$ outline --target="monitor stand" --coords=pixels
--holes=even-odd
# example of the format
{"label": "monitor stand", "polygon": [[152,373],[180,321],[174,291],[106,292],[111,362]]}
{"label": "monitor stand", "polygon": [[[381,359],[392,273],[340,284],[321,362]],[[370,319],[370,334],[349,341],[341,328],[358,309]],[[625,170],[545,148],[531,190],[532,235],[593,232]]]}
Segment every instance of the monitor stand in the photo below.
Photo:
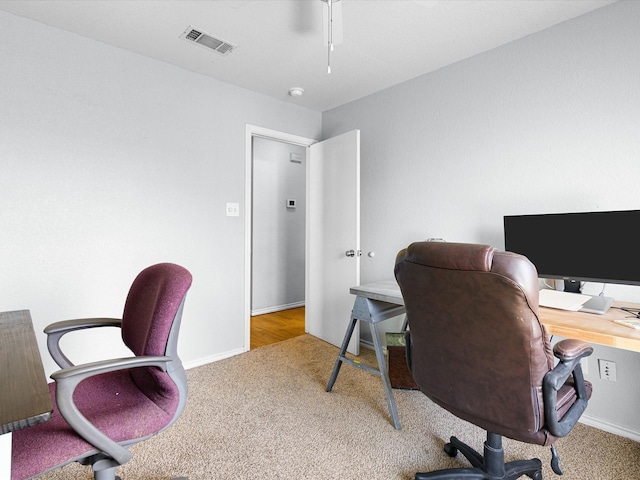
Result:
{"label": "monitor stand", "polygon": [[582,312],[600,314],[606,313],[615,300],[611,297],[599,296],[592,296],[578,311]]}
{"label": "monitor stand", "polygon": [[564,291],[570,293],[575,293],[580,294],[581,292],[581,288],[582,286],[580,281],[571,279],[564,279],[563,284],[564,282]]}
{"label": "monitor stand", "polygon": [[[615,300],[611,297],[597,296],[592,296],[578,311],[582,312],[600,314],[606,313]],[[581,289],[582,285],[580,281],[569,278],[565,278],[564,281],[564,290],[565,292],[581,294]]]}

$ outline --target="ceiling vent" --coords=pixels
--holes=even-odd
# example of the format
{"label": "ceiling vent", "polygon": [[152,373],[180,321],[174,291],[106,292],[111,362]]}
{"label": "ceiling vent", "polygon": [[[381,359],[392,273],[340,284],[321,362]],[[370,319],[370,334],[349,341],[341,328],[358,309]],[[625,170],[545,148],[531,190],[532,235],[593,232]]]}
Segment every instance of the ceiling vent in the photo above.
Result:
{"label": "ceiling vent", "polygon": [[221,55],[225,56],[233,52],[233,51],[237,46],[223,40],[215,38],[199,29],[189,26],[179,37],[189,42],[194,43],[210,50],[212,50]]}

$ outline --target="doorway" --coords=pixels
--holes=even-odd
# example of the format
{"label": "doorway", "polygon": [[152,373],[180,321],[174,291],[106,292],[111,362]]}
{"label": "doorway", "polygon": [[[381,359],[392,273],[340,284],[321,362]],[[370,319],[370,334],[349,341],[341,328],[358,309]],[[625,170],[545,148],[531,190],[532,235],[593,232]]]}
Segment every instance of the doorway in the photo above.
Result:
{"label": "doorway", "polygon": [[[305,272],[306,163],[308,147],[317,141],[259,127],[247,125],[246,136],[245,243],[245,351],[257,343],[264,344],[300,331],[301,312],[304,325]],[[252,342],[252,324],[260,323],[259,333],[263,338],[257,342]],[[291,331],[287,328],[280,328],[287,317],[291,317]],[[276,331],[267,332],[265,341],[265,328]],[[253,317],[260,322],[252,322]]]}
{"label": "doorway", "polygon": [[306,196],[306,147],[260,137],[254,137],[252,144],[253,201],[252,206],[252,259],[251,316],[280,311],[303,306],[305,298],[305,228]]}
{"label": "doorway", "polygon": [[251,333],[250,349],[288,339],[304,333],[305,273],[306,147],[267,138],[253,136],[252,142],[252,173],[253,177],[252,192],[252,236]]}

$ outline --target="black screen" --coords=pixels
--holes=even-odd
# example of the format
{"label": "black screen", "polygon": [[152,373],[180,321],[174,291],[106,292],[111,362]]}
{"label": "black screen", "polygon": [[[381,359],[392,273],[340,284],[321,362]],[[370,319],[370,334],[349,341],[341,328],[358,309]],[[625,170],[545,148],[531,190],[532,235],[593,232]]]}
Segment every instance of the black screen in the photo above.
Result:
{"label": "black screen", "polygon": [[535,266],[541,278],[554,278],[613,283],[640,285],[640,243],[636,238],[636,232],[640,222],[640,210],[624,211],[504,216],[505,250],[525,255]]}

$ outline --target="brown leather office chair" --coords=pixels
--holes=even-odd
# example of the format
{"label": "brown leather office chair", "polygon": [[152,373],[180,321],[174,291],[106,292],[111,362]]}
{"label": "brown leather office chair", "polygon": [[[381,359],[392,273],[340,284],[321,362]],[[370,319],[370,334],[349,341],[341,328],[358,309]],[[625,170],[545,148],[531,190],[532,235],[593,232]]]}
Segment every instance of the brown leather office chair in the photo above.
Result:
{"label": "brown leather office chair", "polygon": [[[579,361],[592,353],[592,347],[578,340],[561,340],[551,349],[545,330],[538,317],[538,277],[534,265],[525,257],[483,245],[434,242],[419,242],[398,253],[395,274],[404,298],[409,328],[407,335],[407,361],[415,381],[426,396],[453,414],[488,431],[482,455],[452,436],[444,451],[453,457],[460,451],[470,462],[473,467],[416,474],[416,479],[513,479],[526,475],[534,479],[542,479],[542,467],[539,459],[513,461],[505,464],[501,436],[533,444],[551,446],[553,471],[561,475],[558,456],[553,443],[570,432],[585,409],[591,393],[591,385],[584,381]],[[560,361],[554,368],[554,354]]]}

